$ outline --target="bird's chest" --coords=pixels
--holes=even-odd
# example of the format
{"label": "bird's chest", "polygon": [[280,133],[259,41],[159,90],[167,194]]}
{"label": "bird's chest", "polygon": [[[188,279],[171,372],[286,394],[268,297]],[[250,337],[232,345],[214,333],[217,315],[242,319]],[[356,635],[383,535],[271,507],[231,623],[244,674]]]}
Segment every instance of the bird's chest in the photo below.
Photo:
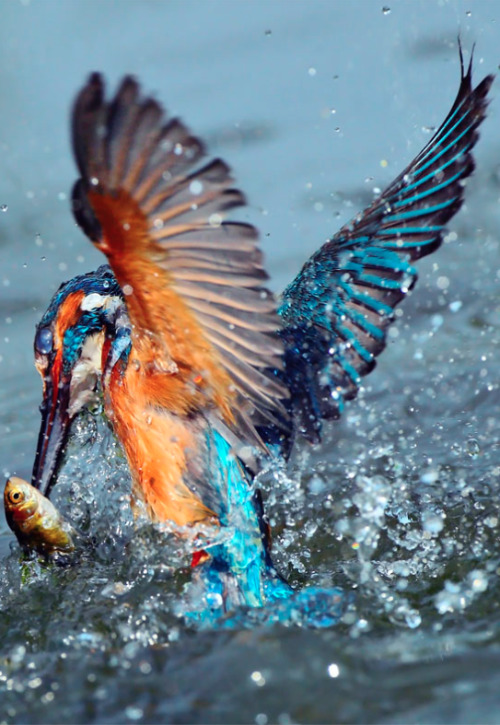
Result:
{"label": "bird's chest", "polygon": [[215,519],[215,514],[203,501],[196,483],[207,476],[204,437],[204,422],[201,414],[196,414],[196,395],[178,372],[167,373],[144,368],[131,356],[125,371],[113,370],[105,390],[106,411],[127,457],[137,494],[145,501],[153,518],[162,521],[171,521],[180,526]]}

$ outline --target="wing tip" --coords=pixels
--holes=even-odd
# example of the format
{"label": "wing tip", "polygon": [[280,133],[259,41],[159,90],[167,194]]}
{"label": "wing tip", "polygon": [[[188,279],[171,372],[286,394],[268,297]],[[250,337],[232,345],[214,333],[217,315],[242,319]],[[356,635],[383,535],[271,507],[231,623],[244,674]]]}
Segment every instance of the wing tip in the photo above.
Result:
{"label": "wing tip", "polygon": [[72,190],[71,200],[71,204],[74,217],[77,224],[93,243],[97,244],[101,242],[102,238],[102,227],[96,216],[88,199],[86,186],[84,180],[80,178],[75,183]]}
{"label": "wing tip", "polygon": [[[302,349],[292,325],[288,325],[283,333],[287,358],[292,378],[296,369],[300,371],[299,381],[292,380],[293,403],[298,400],[306,413],[293,411],[301,433],[312,442],[318,441],[321,436],[321,419],[339,417],[344,401],[355,398],[359,385],[359,378],[372,371],[376,363],[376,358],[388,344],[386,334],[371,351],[374,357],[370,360],[336,356],[337,369],[333,371],[329,357],[332,341],[341,341],[340,331],[336,328],[333,335],[327,327],[317,323],[305,330],[304,335],[311,343]],[[436,210],[445,217],[443,224],[458,211],[464,199],[463,182],[474,171],[475,163],[471,152],[479,136],[478,128],[485,116],[489,100],[487,96],[495,77],[492,73],[486,76],[473,89],[472,78],[475,45],[472,49],[469,64],[465,64],[462,44],[459,36],[458,43],[461,76],[459,89],[451,110],[431,141],[408,167],[412,167],[440,136],[443,127],[460,105],[470,114],[470,126],[467,133],[457,141],[468,147],[464,154],[460,174],[455,183],[455,196],[443,211]],[[340,232],[314,255],[312,263],[320,265],[323,251],[330,254],[342,252],[341,241],[357,241],[353,238],[357,224],[362,221],[362,217],[356,219],[353,226],[346,225]],[[407,256],[412,260],[429,254],[441,245],[444,228],[441,224],[441,229],[420,245],[393,250]],[[415,269],[403,292],[402,286],[398,294],[394,293],[391,300],[389,289],[387,303],[394,308],[416,284],[417,274]],[[380,201],[392,193],[399,193],[400,189],[393,187],[404,180],[406,169],[382,194],[373,204],[373,208],[380,214]],[[297,303],[287,322],[301,314],[301,307]],[[305,377],[304,368],[309,376],[307,386],[300,383]],[[296,280],[288,289],[293,298]],[[409,229],[409,235],[418,234],[419,230]],[[368,243],[369,231],[363,231],[364,238]],[[339,397],[331,398],[334,387]],[[310,309],[306,314],[310,326]],[[416,223],[410,220],[409,224],[413,227]],[[295,350],[303,351],[300,356]],[[365,215],[367,224],[370,219]],[[378,219],[372,219],[374,225]]]}
{"label": "wing tip", "polygon": [[74,106],[73,115],[74,119],[76,114],[94,111],[103,104],[105,88],[105,81],[103,75],[98,72],[92,72],[88,77],[87,81],[82,88],[77,96]]}
{"label": "wing tip", "polygon": [[465,66],[463,46],[460,34],[457,37],[457,42],[459,55],[460,69],[460,85],[456,103],[457,103],[467,96],[473,94],[482,99],[486,96],[495,78],[495,74],[489,74],[484,77],[474,89],[472,83],[472,76],[474,64],[474,56],[476,47],[476,43],[474,42],[471,49],[469,61],[467,67]]}

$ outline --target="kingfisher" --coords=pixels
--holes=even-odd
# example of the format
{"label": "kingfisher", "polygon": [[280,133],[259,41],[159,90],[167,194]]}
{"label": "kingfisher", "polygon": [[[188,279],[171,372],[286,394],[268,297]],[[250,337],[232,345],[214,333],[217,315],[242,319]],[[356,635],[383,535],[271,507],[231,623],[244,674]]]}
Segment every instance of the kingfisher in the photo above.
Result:
{"label": "kingfisher", "polygon": [[422,151],[370,206],[343,227],[310,258],[279,299],[269,290],[256,228],[227,214],[245,204],[245,196],[235,187],[229,166],[221,159],[206,159],[204,145],[179,118],[169,118],[156,100],[144,96],[134,77],[125,77],[109,99],[102,76],[93,72],[77,96],[72,113],[72,144],[79,175],[72,192],[72,208],[77,224],[108,260],[105,265],[61,285],[37,327],[34,343],[36,366],[43,380],[42,420],[31,481],[47,496],[53,488],[73,419],[100,394],[105,414],[124,452],[131,474],[134,498],[143,502],[153,522],[169,522],[182,537],[201,530],[203,543],[193,555],[193,566],[204,573],[206,586],[226,611],[239,604],[256,607],[292,596],[292,590],[272,565],[269,530],[255,476],[275,459],[286,459],[295,440],[301,437],[314,444],[320,442],[324,420],[339,418],[345,402],[356,396],[362,377],[373,369],[398,305],[417,282],[415,261],[438,249],[447,223],[462,205],[465,181],[475,168],[472,153],[485,114],[493,75],[472,86],[472,58],[466,70],[460,48],[461,77],[458,93],[447,117]]}

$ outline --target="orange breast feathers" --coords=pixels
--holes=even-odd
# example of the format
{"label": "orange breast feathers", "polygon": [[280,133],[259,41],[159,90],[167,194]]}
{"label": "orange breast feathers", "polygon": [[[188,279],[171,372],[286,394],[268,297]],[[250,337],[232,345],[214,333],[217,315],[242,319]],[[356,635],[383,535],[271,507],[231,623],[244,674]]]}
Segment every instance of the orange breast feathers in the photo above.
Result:
{"label": "orange breast feathers", "polygon": [[190,470],[203,467],[193,426],[188,426],[186,419],[153,407],[151,401],[150,377],[130,361],[123,378],[118,368],[112,373],[106,393],[108,414],[113,422],[114,429],[126,454],[134,482],[134,493],[146,503],[151,519],[158,521],[172,521],[179,527],[200,522],[216,523],[216,516],[186,485]]}
{"label": "orange breast feathers", "polygon": [[162,407],[178,415],[209,407],[216,407],[225,421],[231,425],[234,421],[232,410],[235,398],[232,380],[222,365],[212,345],[207,341],[196,318],[180,295],[175,291],[172,278],[165,267],[165,251],[161,266],[155,256],[154,245],[148,232],[146,218],[128,193],[122,190],[114,197],[89,192],[89,198],[105,233],[104,239],[95,246],[105,253],[126,299],[127,308],[132,325],[132,348],[130,359],[134,365],[139,366],[146,377],[143,393],[150,405]]}

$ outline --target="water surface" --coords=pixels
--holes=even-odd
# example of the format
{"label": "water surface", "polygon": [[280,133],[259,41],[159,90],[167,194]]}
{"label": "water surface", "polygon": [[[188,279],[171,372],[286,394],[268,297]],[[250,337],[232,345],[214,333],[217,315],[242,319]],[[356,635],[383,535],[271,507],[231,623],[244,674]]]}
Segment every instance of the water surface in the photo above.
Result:
{"label": "water surface", "polygon": [[[128,510],[128,474],[100,419],[79,421],[57,499],[100,541],[95,556],[70,569],[47,569],[34,562],[22,565],[4,520],[0,524],[0,722],[281,722],[495,723],[500,721],[499,576],[500,423],[499,414],[500,265],[499,244],[500,149],[496,88],[477,152],[478,170],[467,188],[467,205],[451,223],[448,244],[420,264],[420,279],[363,394],[329,430],[321,448],[298,447],[287,474],[263,480],[276,535],[275,559],[295,584],[339,585],[353,598],[338,626],[317,631],[300,622],[286,626],[243,625],[231,631],[192,632],[179,618],[176,605],[188,574],[176,566],[179,554],[168,535],[145,525],[136,532]],[[0,252],[0,468],[29,478],[37,433],[40,384],[32,362],[33,328],[59,283],[102,262],[72,221],[67,198],[75,175],[68,144],[68,107],[89,70],[102,70],[113,84],[129,71],[228,160],[251,203],[242,216],[260,227],[273,289],[282,290],[309,255],[407,165],[447,113],[458,87],[457,32],[467,50],[476,42],[475,80],[498,68],[499,11],[493,2],[391,2],[389,8],[370,0],[356,3],[308,2],[67,2],[2,2],[0,105],[1,109]]]}

